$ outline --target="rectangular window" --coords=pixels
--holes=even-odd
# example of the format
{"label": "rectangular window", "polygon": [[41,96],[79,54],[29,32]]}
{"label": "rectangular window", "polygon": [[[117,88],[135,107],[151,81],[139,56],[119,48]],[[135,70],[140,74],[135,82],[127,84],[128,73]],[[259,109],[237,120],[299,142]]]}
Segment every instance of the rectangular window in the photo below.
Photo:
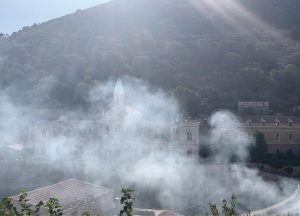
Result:
{"label": "rectangular window", "polygon": [[192,134],[189,130],[187,133],[187,139],[188,141],[192,140]]}
{"label": "rectangular window", "polygon": [[180,136],[180,132],[179,128],[176,128],[176,136],[179,137]]}
{"label": "rectangular window", "polygon": [[288,136],[289,141],[292,141],[293,139],[293,134],[291,133],[289,133],[289,138]]}

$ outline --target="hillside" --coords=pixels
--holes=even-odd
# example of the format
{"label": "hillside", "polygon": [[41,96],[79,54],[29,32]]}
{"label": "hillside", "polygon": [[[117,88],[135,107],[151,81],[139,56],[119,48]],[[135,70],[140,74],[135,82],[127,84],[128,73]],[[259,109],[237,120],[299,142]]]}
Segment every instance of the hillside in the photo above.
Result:
{"label": "hillside", "polygon": [[88,108],[89,104],[87,97],[89,90],[97,83],[128,75],[144,79],[152,85],[160,87],[177,96],[183,108],[193,117],[226,108],[234,110],[238,100],[269,100],[273,111],[277,113],[300,114],[300,41],[300,2],[296,0],[238,0],[236,4],[225,6],[220,0],[214,3],[204,0],[115,0],[86,10],[79,10],[72,14],[43,23],[24,28],[8,37],[1,37],[0,42],[0,88],[18,103],[41,107],[72,109],[77,108]]}

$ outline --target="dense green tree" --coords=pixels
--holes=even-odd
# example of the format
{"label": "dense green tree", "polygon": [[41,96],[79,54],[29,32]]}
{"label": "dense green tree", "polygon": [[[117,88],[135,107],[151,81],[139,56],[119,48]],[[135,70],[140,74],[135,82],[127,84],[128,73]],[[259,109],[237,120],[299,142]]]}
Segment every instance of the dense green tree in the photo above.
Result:
{"label": "dense green tree", "polygon": [[216,204],[213,204],[209,203],[210,211],[211,212],[206,214],[206,215],[219,216],[238,216],[239,214],[237,213],[236,206],[237,199],[236,198],[234,195],[232,195],[230,203],[230,205],[228,205],[228,203],[226,199],[225,199],[221,202],[223,203],[221,209],[221,214],[219,211]]}
{"label": "dense green tree", "polygon": [[125,70],[125,66],[123,57],[119,53],[113,52],[108,52],[104,55],[102,63],[101,71],[106,74],[106,80],[109,76],[120,77],[124,74]]}
{"label": "dense green tree", "polygon": [[122,208],[119,213],[119,216],[133,216],[133,209],[134,199],[135,199],[131,193],[135,191],[127,188],[125,189],[123,188],[121,192],[122,193],[122,197],[120,199],[120,203],[122,206]]}
{"label": "dense green tree", "polygon": [[265,76],[264,71],[256,67],[245,67],[240,71],[238,79],[238,83],[240,87],[241,88],[248,91],[260,93],[261,94],[262,93],[262,89],[266,86],[266,80]]}
{"label": "dense green tree", "polygon": [[74,95],[74,102],[79,106],[86,107],[88,105],[89,101],[89,86],[85,83],[84,82],[80,82],[76,87]]}
{"label": "dense green tree", "polygon": [[300,68],[297,66],[293,64],[289,64],[284,67],[284,72],[287,76],[288,84],[292,87],[290,88],[299,89],[300,81]]}
{"label": "dense green tree", "polygon": [[187,56],[187,53],[186,48],[182,43],[176,42],[171,43],[167,44],[167,53],[170,60],[173,64],[175,64],[186,60]]}
{"label": "dense green tree", "polygon": [[286,167],[284,170],[286,173],[291,174],[294,172],[293,167]]}
{"label": "dense green tree", "polygon": [[236,53],[232,52],[227,52],[224,57],[224,65],[227,70],[233,71],[237,71],[243,64],[241,56]]}
{"label": "dense green tree", "polygon": [[141,50],[145,50],[150,51],[155,49],[155,42],[153,36],[153,34],[149,31],[145,30],[140,32],[137,34],[136,42],[136,46]]}
{"label": "dense green tree", "polygon": [[209,63],[210,64],[217,60],[222,58],[224,54],[224,51],[220,43],[214,40],[210,39],[200,39],[196,42],[196,46],[198,49],[198,53],[200,62],[208,64],[206,63]]}
{"label": "dense green tree", "polygon": [[183,110],[186,110],[192,117],[196,117],[198,113],[200,103],[199,102],[197,93],[194,90],[180,86],[177,86],[175,90],[173,92],[178,99],[182,102],[182,106]]}
{"label": "dense green tree", "polygon": [[133,71],[134,75],[138,76],[139,77],[146,76],[150,76],[152,71],[151,70],[151,63],[149,57],[145,56],[136,56],[135,58],[134,56],[132,63]]}
{"label": "dense green tree", "polygon": [[[247,100],[270,100],[273,111],[285,114],[299,114],[298,107],[300,103],[299,54],[300,50],[289,37],[299,38],[297,25],[300,3],[295,0],[279,1],[273,0],[271,5],[270,1],[248,0],[237,0],[254,14],[267,20],[271,25],[290,33],[279,38],[276,31],[268,33],[262,31],[256,32],[249,28],[241,32],[232,27],[230,22],[213,13],[208,14],[202,10],[198,11],[190,1],[179,1],[175,4],[168,0],[158,0],[152,1],[142,0],[129,7],[107,7],[103,5],[98,6],[91,10],[83,11],[38,25],[34,25],[9,36],[1,34],[0,51],[0,64],[1,86],[7,90],[11,95],[18,95],[25,100],[31,100],[30,91],[38,92],[39,82],[46,77],[53,77],[59,87],[63,89],[62,95],[52,93],[39,97],[39,106],[46,106],[44,101],[59,107],[69,107],[83,100],[79,100],[77,86],[82,82],[89,85],[97,80],[102,82],[109,79],[129,75],[144,79],[149,83],[169,91],[175,90],[180,85],[184,88],[194,91],[189,101],[183,97],[178,97],[182,105],[188,108],[187,113],[195,117],[203,112],[209,113],[217,109],[235,109],[236,101]],[[129,18],[128,14],[138,18],[134,19]],[[111,14],[119,14],[112,18]],[[67,98],[66,92],[71,93]]]}
{"label": "dense green tree", "polygon": [[255,143],[250,148],[250,157],[252,162],[259,162],[257,163],[263,162],[266,158],[267,148],[267,144],[263,133],[258,131],[257,131],[255,135]]}

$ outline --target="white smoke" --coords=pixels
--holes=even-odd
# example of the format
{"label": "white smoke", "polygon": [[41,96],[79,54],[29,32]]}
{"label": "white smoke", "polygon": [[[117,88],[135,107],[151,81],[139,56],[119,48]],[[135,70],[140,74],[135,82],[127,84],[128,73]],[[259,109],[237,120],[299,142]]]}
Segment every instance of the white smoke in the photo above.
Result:
{"label": "white smoke", "polygon": [[[170,135],[172,122],[178,112],[177,100],[162,90],[151,87],[141,80],[127,77],[123,79],[125,94],[125,117],[109,122],[124,130],[115,136],[101,136],[95,139],[83,138],[75,133],[82,133],[97,128],[110,112],[114,82],[110,81],[96,84],[90,91],[89,96],[91,106],[89,112],[77,111],[65,111],[64,116],[86,120],[75,123],[72,136],[54,136],[50,135],[45,143],[47,151],[46,159],[52,168],[62,173],[62,178],[71,177],[79,173],[80,178],[118,190],[122,187],[131,186],[135,187],[139,198],[136,202],[137,207],[162,208],[172,209],[181,213],[189,215],[207,211],[208,202],[220,202],[221,198],[228,198],[233,194],[237,195],[240,206],[243,210],[260,208],[277,201],[288,195],[291,190],[287,185],[294,185],[293,181],[287,180],[276,183],[264,180],[256,169],[248,168],[245,163],[248,157],[248,150],[254,139],[247,133],[239,128],[238,118],[228,111],[221,111],[214,114],[210,117],[211,130],[201,137],[201,141],[209,145],[214,153],[209,163],[199,162],[198,156],[189,158],[178,150],[178,146],[168,140]],[[35,118],[35,113],[31,113],[25,118],[22,113],[7,97],[3,96],[1,102],[1,138],[1,143],[16,142],[23,129],[22,125],[31,125]],[[240,163],[230,165],[233,156]],[[77,150],[76,157],[66,157]],[[37,175],[33,171],[32,176]],[[36,165],[40,161],[35,161]]]}
{"label": "white smoke", "polygon": [[10,144],[14,144],[19,143],[20,139],[24,139],[24,132],[23,134],[24,129],[28,128],[28,120],[29,120],[26,116],[22,115],[22,109],[15,106],[8,96],[4,92],[0,92],[0,136],[1,138],[0,143],[0,147],[3,147]]}
{"label": "white smoke", "polygon": [[236,156],[238,160],[246,161],[248,158],[249,148],[252,143],[253,145],[253,137],[244,131],[240,129],[240,124],[236,116],[232,113],[228,111],[219,111],[211,116],[210,120],[210,124],[212,128],[209,135],[209,141],[210,147],[218,154],[214,157],[216,162],[230,162],[230,159],[234,156]]}

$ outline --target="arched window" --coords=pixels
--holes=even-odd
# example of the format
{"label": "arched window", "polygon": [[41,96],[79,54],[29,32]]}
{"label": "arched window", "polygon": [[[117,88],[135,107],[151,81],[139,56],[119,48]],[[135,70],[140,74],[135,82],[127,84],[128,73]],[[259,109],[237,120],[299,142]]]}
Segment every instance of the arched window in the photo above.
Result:
{"label": "arched window", "polygon": [[250,126],[252,125],[252,121],[248,119],[247,121],[247,125]]}
{"label": "arched window", "polygon": [[292,120],[288,120],[288,124],[290,128],[291,127],[293,126],[293,121]]}
{"label": "arched window", "polygon": [[266,126],[266,122],[263,118],[261,121],[262,126]]}
{"label": "arched window", "polygon": [[280,126],[280,122],[277,118],[275,121],[276,126],[279,127]]}

